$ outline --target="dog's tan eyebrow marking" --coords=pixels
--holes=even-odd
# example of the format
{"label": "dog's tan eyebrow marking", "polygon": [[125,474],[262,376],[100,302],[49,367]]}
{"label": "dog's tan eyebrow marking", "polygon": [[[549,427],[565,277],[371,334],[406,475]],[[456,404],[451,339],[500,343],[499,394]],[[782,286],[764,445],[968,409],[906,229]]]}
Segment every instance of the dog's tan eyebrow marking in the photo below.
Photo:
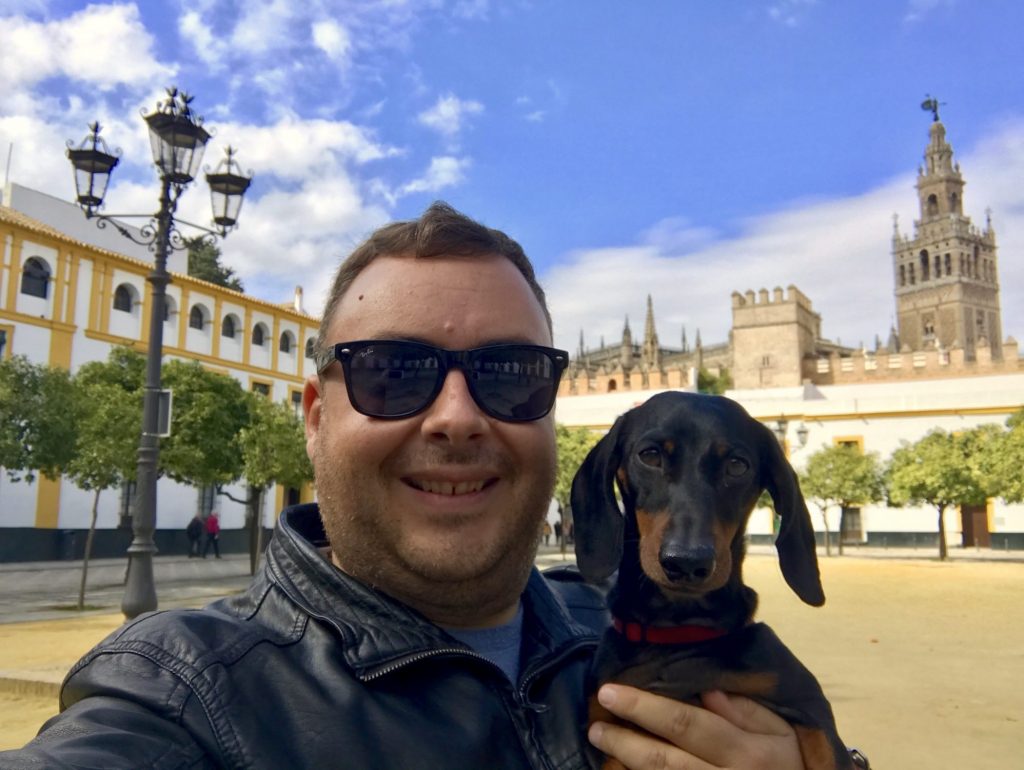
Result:
{"label": "dog's tan eyebrow marking", "polygon": [[675,442],[670,439],[665,439],[662,444],[664,449],[667,454],[671,454],[675,451],[676,447]]}
{"label": "dog's tan eyebrow marking", "polygon": [[629,482],[628,476],[625,469],[620,466],[616,472],[616,477],[619,483],[621,488],[627,490],[631,488]]}

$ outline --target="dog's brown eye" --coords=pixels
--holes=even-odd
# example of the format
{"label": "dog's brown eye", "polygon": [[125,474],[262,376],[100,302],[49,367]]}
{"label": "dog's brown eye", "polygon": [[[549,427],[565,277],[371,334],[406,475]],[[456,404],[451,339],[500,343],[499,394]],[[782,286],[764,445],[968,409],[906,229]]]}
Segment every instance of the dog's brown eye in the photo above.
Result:
{"label": "dog's brown eye", "polygon": [[734,457],[727,460],[725,466],[725,473],[731,477],[740,477],[748,470],[749,465],[746,461],[739,458]]}
{"label": "dog's brown eye", "polygon": [[642,463],[651,467],[660,468],[662,464],[662,456],[660,451],[655,448],[647,448],[642,450],[637,454]]}

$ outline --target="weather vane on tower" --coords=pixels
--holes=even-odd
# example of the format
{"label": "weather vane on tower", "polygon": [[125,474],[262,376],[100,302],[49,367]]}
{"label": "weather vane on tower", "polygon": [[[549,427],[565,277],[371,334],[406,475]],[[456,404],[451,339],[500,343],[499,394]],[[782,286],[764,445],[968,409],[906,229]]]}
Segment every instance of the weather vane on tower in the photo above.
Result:
{"label": "weather vane on tower", "polygon": [[939,107],[944,105],[947,103],[940,103],[936,98],[932,97],[928,94],[926,94],[926,99],[921,104],[921,109],[925,111],[929,111],[933,113],[933,122],[939,122]]}

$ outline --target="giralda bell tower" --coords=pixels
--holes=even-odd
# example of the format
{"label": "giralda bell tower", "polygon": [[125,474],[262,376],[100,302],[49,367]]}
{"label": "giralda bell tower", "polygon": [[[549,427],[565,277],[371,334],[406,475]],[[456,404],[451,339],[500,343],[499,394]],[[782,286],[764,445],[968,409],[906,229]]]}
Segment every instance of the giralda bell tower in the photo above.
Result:
{"label": "giralda bell tower", "polygon": [[946,140],[945,126],[939,121],[937,100],[929,98],[921,107],[934,113],[923,166],[919,168],[917,185],[921,218],[914,221],[913,238],[902,237],[897,226],[893,235],[894,280],[899,339],[902,347],[918,350],[939,346],[944,349],[963,347],[969,359],[974,359],[978,345],[989,345],[993,359],[1002,357],[997,251],[994,231],[989,218],[983,230],[977,228],[963,212],[963,189],[965,185],[958,163],[953,163],[953,149]]}

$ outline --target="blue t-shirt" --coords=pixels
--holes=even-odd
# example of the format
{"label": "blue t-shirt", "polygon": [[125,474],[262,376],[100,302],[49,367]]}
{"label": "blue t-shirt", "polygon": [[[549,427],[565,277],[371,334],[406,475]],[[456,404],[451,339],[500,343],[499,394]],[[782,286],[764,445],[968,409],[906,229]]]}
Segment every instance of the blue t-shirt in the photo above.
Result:
{"label": "blue t-shirt", "polygon": [[515,616],[510,622],[496,627],[479,629],[445,628],[446,632],[498,666],[513,683],[517,681],[519,670],[519,658],[523,617],[523,608],[521,602]]}

